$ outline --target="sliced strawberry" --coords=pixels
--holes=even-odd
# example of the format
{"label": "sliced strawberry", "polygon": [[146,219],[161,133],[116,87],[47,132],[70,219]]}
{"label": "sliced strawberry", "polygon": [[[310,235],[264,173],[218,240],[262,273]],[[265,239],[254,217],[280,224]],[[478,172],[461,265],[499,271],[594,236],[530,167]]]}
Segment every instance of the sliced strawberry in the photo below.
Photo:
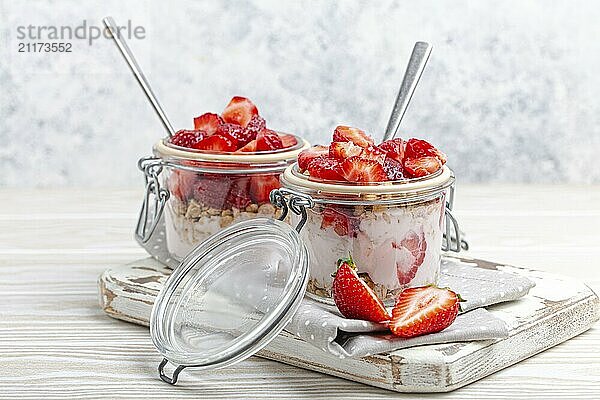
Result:
{"label": "sliced strawberry", "polygon": [[415,158],[416,159],[406,158],[404,161],[403,167],[409,177],[421,177],[429,175],[434,173],[442,167],[442,163],[440,161],[437,157],[427,156],[423,156],[425,157]]}
{"label": "sliced strawberry", "polygon": [[182,201],[186,202],[193,193],[197,175],[195,172],[186,170],[173,170],[171,174],[168,179],[167,185],[170,193]]}
{"label": "sliced strawberry", "polygon": [[294,135],[288,134],[278,134],[283,146],[283,148],[288,148],[294,146],[298,144],[298,140],[297,139]]}
{"label": "sliced strawberry", "polygon": [[332,142],[329,147],[329,156],[334,158],[343,159],[341,160],[351,157],[360,155],[363,150],[363,147],[358,146],[351,142]]}
{"label": "sliced strawberry", "polygon": [[257,151],[271,151],[280,149],[284,148],[282,142],[277,133],[269,129],[265,129],[258,133],[256,138],[257,144]]}
{"label": "sliced strawberry", "polygon": [[381,164],[383,164],[384,161],[386,157],[386,152],[376,146],[371,146],[364,148],[360,154],[359,157],[366,159],[374,160]]}
{"label": "sliced strawberry", "polygon": [[252,140],[245,145],[237,150],[236,153],[239,152],[256,152],[257,150],[257,144],[256,140]]}
{"label": "sliced strawberry", "polygon": [[170,138],[170,142],[175,145],[188,148],[193,148],[205,137],[205,132],[197,130],[180,130]]}
{"label": "sliced strawberry", "polygon": [[210,136],[216,133],[217,129],[219,125],[223,124],[223,120],[217,114],[211,113],[206,113],[198,117],[194,118],[194,126],[196,130],[201,130],[205,132],[206,136]]}
{"label": "sliced strawberry", "polygon": [[249,191],[250,179],[246,177],[239,177],[231,180],[228,193],[225,201],[225,205],[227,208],[232,207],[242,209],[250,205],[251,201]]}
{"label": "sliced strawberry", "polygon": [[325,156],[330,152],[327,146],[317,145],[302,151],[298,156],[298,166],[301,172],[305,171],[309,163],[315,158],[321,156]]}
{"label": "sliced strawberry", "polygon": [[331,157],[325,156],[319,156],[312,160],[308,165],[306,170],[307,170],[312,178],[324,179],[325,180],[343,181],[344,179],[340,172],[340,160]]}
{"label": "sliced strawberry", "polygon": [[454,292],[448,289],[444,289],[433,286],[425,286],[427,287],[410,288],[405,290],[399,295],[395,306],[392,311],[392,315],[389,327],[393,334],[402,337],[407,338],[441,331],[451,325],[454,321],[459,312],[461,297]]}
{"label": "sliced strawberry", "polygon": [[250,178],[250,195],[253,201],[258,204],[262,204],[270,202],[269,196],[271,191],[280,187],[278,176],[274,175],[255,175]]}
{"label": "sliced strawberry", "polygon": [[341,164],[341,174],[347,181],[354,182],[377,182],[386,181],[388,178],[383,166],[375,160],[364,159],[359,157],[350,157]]}
{"label": "sliced strawberry", "polygon": [[424,260],[427,247],[427,243],[423,232],[421,231],[419,235],[413,231],[409,231],[407,235],[399,242],[401,243],[392,242],[392,247],[397,250],[396,257],[396,269],[398,280],[401,285],[406,285],[410,283],[415,276],[419,268],[422,264]]}
{"label": "sliced strawberry", "polygon": [[405,150],[406,143],[403,139],[399,138],[395,138],[384,142],[379,145],[379,148],[386,152],[388,157],[393,159],[401,163],[403,162]]}
{"label": "sliced strawberry", "polygon": [[236,147],[242,147],[252,139],[249,139],[245,129],[238,125],[229,123],[225,123],[220,125],[217,129],[216,134],[226,137],[232,140]]}
{"label": "sliced strawberry", "polygon": [[338,261],[338,268],[332,286],[332,293],[335,304],[342,315],[347,318],[365,320],[375,322],[384,322],[390,320],[390,316],[382,302],[368,285],[358,276],[354,262],[350,259]]}
{"label": "sliced strawberry", "polygon": [[401,163],[390,157],[386,157],[383,166],[389,180],[392,181],[400,180],[404,178],[404,169]]}
{"label": "sliced strawberry", "polygon": [[447,156],[428,142],[423,140],[413,138],[408,140],[406,144],[405,157],[407,158],[414,159],[424,157],[437,157],[441,164],[445,164],[447,160]]}
{"label": "sliced strawberry", "polygon": [[228,137],[219,134],[215,134],[202,140],[196,144],[194,148],[201,150],[203,150],[229,152],[235,151],[237,149],[237,145],[232,138]]}
{"label": "sliced strawberry", "polygon": [[367,147],[374,144],[374,140],[363,131],[357,128],[350,127],[346,126],[337,126],[334,131],[333,138],[333,142],[345,142],[349,141],[361,147]]}
{"label": "sliced strawberry", "polygon": [[249,99],[238,96],[234,96],[223,112],[222,117],[225,122],[237,124],[245,128],[253,116],[258,114],[258,109]]}
{"label": "sliced strawberry", "polygon": [[253,140],[257,138],[258,133],[265,129],[266,129],[266,122],[262,117],[258,115],[254,115],[250,120],[244,129],[245,129],[245,136],[249,140]]}
{"label": "sliced strawberry", "polygon": [[230,189],[231,179],[220,175],[216,175],[202,174],[204,175],[199,175],[193,192],[193,196],[197,202],[211,208],[221,209],[226,208],[227,198]]}
{"label": "sliced strawberry", "polygon": [[321,229],[326,229],[333,226],[334,231],[340,236],[345,236],[356,237],[359,229],[359,219],[346,215],[345,213],[330,206],[328,206],[323,209],[322,216]]}

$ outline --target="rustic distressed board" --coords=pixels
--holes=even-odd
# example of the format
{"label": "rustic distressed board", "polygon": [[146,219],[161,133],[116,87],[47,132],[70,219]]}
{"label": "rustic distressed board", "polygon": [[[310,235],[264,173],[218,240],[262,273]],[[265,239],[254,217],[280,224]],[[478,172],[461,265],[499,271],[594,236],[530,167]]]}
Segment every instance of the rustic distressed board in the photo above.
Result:
{"label": "rustic distressed board", "polygon": [[[579,281],[563,276],[479,260],[469,260],[476,262],[480,268],[497,268],[526,276],[535,281],[536,285],[525,298],[513,302],[491,306],[489,310],[509,323],[511,328],[509,338],[499,340],[433,345],[401,350],[386,354],[381,354],[358,359],[342,359],[325,353],[285,331],[257,355],[300,367],[399,392],[447,392],[468,384],[571,338],[589,329],[600,316],[600,301],[591,289]],[[105,271],[99,278],[101,307],[112,317],[147,326],[154,298],[171,271],[152,259],[147,258]]]}

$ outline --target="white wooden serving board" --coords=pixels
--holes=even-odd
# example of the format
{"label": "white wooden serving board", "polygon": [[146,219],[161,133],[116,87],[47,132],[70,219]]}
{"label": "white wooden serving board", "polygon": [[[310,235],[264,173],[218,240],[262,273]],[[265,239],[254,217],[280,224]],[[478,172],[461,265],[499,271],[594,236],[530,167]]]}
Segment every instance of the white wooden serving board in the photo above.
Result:
{"label": "white wooden serving board", "polygon": [[[490,307],[487,309],[508,322],[511,328],[509,337],[499,340],[431,345],[412,348],[356,359],[343,359],[327,354],[285,331],[256,355],[300,367],[399,392],[447,392],[471,383],[573,337],[589,329],[600,317],[600,302],[597,295],[586,285],[569,277],[479,260],[468,260],[475,263],[481,268],[493,268],[523,275],[535,281],[536,285],[527,296],[519,300]],[[147,258],[106,270],[99,278],[101,308],[109,315],[115,318],[147,326],[154,299],[171,270],[151,258]],[[184,373],[180,379],[186,379]]]}

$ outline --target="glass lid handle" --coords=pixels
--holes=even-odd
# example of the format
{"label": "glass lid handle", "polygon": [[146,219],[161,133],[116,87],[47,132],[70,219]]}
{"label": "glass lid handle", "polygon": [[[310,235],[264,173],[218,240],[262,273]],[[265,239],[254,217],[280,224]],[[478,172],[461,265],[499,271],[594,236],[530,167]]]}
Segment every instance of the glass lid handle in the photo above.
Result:
{"label": "glass lid handle", "polygon": [[270,200],[273,206],[283,209],[281,215],[278,219],[282,221],[286,218],[290,210],[297,215],[301,215],[301,218],[295,229],[299,233],[307,220],[307,213],[306,209],[314,207],[314,202],[311,196],[288,189],[284,188],[279,189],[275,189],[270,192]]}
{"label": "glass lid handle", "polygon": [[165,382],[172,385],[175,385],[178,379],[178,377],[180,373],[186,366],[180,365],[175,368],[172,374],[172,377],[169,377],[165,374],[164,369],[166,365],[167,365],[169,361],[165,358],[164,357],[162,361],[159,365],[158,370],[160,378]]}
{"label": "glass lid handle", "polygon": [[145,185],[145,192],[135,231],[136,238],[143,244],[149,241],[159,222],[165,206],[170,194],[165,188],[161,188],[159,176],[163,168],[161,160],[153,157],[148,157],[138,160],[138,168],[144,173]]}

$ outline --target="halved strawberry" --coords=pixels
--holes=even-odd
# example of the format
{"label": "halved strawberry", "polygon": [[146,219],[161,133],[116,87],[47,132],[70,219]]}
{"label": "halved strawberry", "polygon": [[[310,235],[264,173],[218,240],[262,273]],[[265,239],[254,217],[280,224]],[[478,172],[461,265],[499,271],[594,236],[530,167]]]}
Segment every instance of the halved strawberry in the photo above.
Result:
{"label": "halved strawberry", "polygon": [[204,131],[194,130],[180,130],[170,138],[170,142],[175,145],[188,148],[194,148],[196,144],[203,140],[205,133]]}
{"label": "halved strawberry", "polygon": [[248,139],[248,141],[256,139],[258,133],[265,129],[266,129],[266,121],[262,117],[258,115],[254,115],[250,120],[244,129],[245,129],[245,135]]}
{"label": "halved strawberry", "polygon": [[286,148],[291,147],[297,145],[298,141],[296,137],[294,135],[288,134],[278,134],[283,146],[283,148]]}
{"label": "halved strawberry", "polygon": [[338,236],[345,236],[356,237],[359,229],[359,225],[360,221],[356,218],[352,217],[341,211],[330,206],[326,206],[322,213],[322,220],[320,228],[325,229],[332,227]]}
{"label": "halved strawberry", "polygon": [[355,265],[351,257],[348,259],[338,261],[338,268],[333,281],[332,288],[332,293],[335,304],[342,315],[347,318],[365,320],[375,322],[384,322],[390,320],[390,316],[383,303],[376,295],[370,287],[358,276]]}
{"label": "halved strawberry", "polygon": [[392,311],[392,315],[389,327],[393,334],[402,337],[407,338],[441,331],[451,325],[454,321],[459,311],[461,299],[459,295],[449,289],[432,286],[427,286],[423,287],[413,288],[406,289],[400,294]]}
{"label": "halved strawberry", "polygon": [[406,158],[403,165],[404,169],[409,177],[421,177],[429,175],[434,173],[442,167],[442,163],[440,161],[437,157],[429,156],[425,156],[418,158]]}
{"label": "halved strawberry", "polygon": [[237,143],[234,142],[234,139],[219,134],[215,134],[202,140],[196,144],[194,148],[201,150],[231,152],[237,150]]}
{"label": "halved strawberry", "polygon": [[217,129],[219,125],[223,124],[223,120],[217,114],[211,113],[206,113],[194,118],[194,126],[196,130],[201,130],[205,132],[206,136],[210,136],[216,133]]}
{"label": "halved strawberry", "polygon": [[383,164],[384,161],[386,157],[386,152],[382,150],[376,146],[370,146],[365,148],[364,148],[360,154],[359,157],[366,159],[374,160],[381,164]]}
{"label": "halved strawberry", "polygon": [[401,163],[392,158],[388,156],[385,160],[383,164],[384,169],[390,181],[400,180],[404,178],[404,169]]}
{"label": "halved strawberry", "polygon": [[434,157],[438,158],[442,165],[446,163],[447,159],[447,156],[428,142],[423,140],[412,138],[407,141],[406,144],[405,157],[412,159],[424,157]]}
{"label": "halved strawberry", "polygon": [[326,156],[329,152],[328,147],[320,145],[316,145],[302,151],[298,156],[298,166],[301,172],[305,170],[310,162],[315,158],[321,156]]}
{"label": "halved strawberry", "polygon": [[251,199],[249,193],[250,178],[244,177],[237,177],[232,179],[227,196],[225,200],[225,205],[227,208],[232,207],[242,209],[246,207],[251,203]]}
{"label": "halved strawberry", "polygon": [[374,144],[374,140],[363,131],[357,128],[345,126],[337,126],[334,131],[333,138],[333,142],[345,142],[349,141],[361,147],[367,147]]}
{"label": "halved strawberry", "polygon": [[397,250],[395,255],[396,265],[396,269],[398,280],[401,285],[406,285],[410,283],[415,276],[419,268],[422,264],[424,260],[427,247],[427,243],[423,232],[422,231],[418,234],[411,230],[399,243],[395,242],[392,242],[392,247]]}
{"label": "halved strawberry", "polygon": [[360,155],[363,149],[362,147],[358,146],[351,142],[332,142],[329,147],[329,156],[340,159],[345,159],[351,157]]}
{"label": "halved strawberry", "polygon": [[365,159],[358,157],[350,157],[341,164],[341,174],[347,181],[354,182],[377,182],[386,181],[388,178],[386,173],[381,164],[374,160]]}
{"label": "halved strawberry", "polygon": [[280,187],[280,183],[277,175],[255,175],[250,178],[250,195],[253,201],[258,204],[262,204],[270,202],[269,196],[271,191]]}
{"label": "halved strawberry", "polygon": [[225,122],[237,124],[245,128],[246,126],[254,115],[258,115],[258,109],[249,99],[235,95],[231,100],[223,112],[222,117]]}
{"label": "halved strawberry", "polygon": [[270,151],[284,148],[282,142],[277,133],[269,129],[265,129],[258,133],[256,138],[257,144],[257,151]]}
{"label": "halved strawberry", "polygon": [[343,181],[344,179],[340,172],[340,161],[334,158],[326,156],[319,156],[312,160],[308,165],[306,169],[309,173],[312,178],[324,179],[325,180]]}
{"label": "halved strawberry", "polygon": [[237,150],[236,153],[239,152],[256,152],[257,150],[256,148],[257,144],[256,140],[252,140],[245,145]]}
{"label": "halved strawberry", "polygon": [[378,147],[387,153],[387,157],[391,158],[401,163],[403,162],[405,150],[406,143],[403,139],[399,138],[395,138],[381,143]]}

